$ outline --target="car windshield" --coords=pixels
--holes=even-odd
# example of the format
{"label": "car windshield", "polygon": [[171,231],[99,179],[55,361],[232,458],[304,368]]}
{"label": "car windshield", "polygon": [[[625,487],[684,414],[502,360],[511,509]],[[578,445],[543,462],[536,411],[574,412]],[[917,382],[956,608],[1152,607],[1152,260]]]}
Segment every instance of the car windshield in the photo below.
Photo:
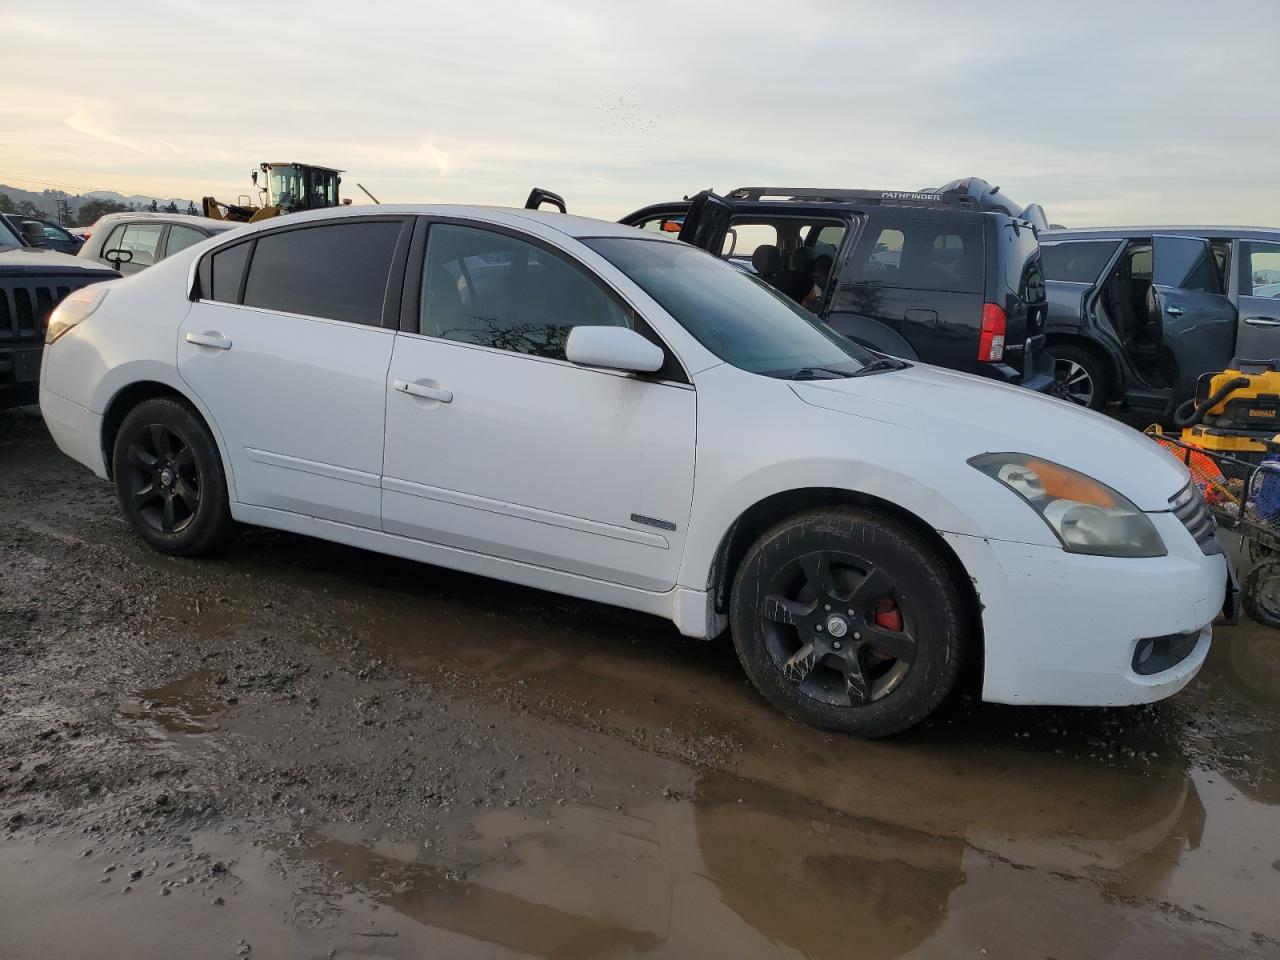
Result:
{"label": "car windshield", "polygon": [[12,228],[6,218],[0,216],[0,246],[21,246],[21,241]]}
{"label": "car windshield", "polygon": [[876,359],[875,355],[831,330],[802,308],[761,281],[747,275],[702,250],[681,243],[656,240],[604,237],[582,241],[617,267],[665,309],[708,350],[731,365],[753,373],[789,379],[822,379],[852,375]]}

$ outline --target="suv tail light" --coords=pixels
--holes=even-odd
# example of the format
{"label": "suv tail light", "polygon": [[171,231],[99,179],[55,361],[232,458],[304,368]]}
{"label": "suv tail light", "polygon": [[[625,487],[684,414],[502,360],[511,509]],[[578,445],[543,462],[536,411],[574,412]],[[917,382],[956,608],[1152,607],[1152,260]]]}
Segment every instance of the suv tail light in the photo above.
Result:
{"label": "suv tail light", "polygon": [[1006,312],[995,303],[985,303],[983,307],[982,323],[978,353],[978,360],[985,362],[998,362],[1003,359],[1005,343],[1006,323]]}

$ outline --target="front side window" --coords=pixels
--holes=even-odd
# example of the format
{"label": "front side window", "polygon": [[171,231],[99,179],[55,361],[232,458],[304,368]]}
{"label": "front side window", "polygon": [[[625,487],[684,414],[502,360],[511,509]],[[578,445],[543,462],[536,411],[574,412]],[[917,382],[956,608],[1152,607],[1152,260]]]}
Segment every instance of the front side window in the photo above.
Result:
{"label": "front side window", "polygon": [[1252,242],[1244,244],[1243,261],[1245,266],[1241,294],[1250,296],[1280,299],[1280,244],[1261,242]]}
{"label": "front side window", "polygon": [[47,239],[55,241],[68,242],[72,240],[70,234],[61,228],[50,224],[43,224],[44,233]]}
{"label": "front side window", "polygon": [[558,255],[512,236],[484,229],[438,223],[429,228],[422,283],[419,331],[423,335],[532,355],[564,359],[568,332],[575,326],[632,326],[630,313],[613,300],[591,277]]}
{"label": "front side window", "polygon": [[854,282],[898,288],[981,294],[984,288],[984,250],[981,226],[977,221],[966,222],[921,220],[904,220],[877,229],[874,223],[860,242],[854,254],[851,278]]}
{"label": "front side window", "polygon": [[[399,219],[358,222],[338,222],[262,235],[256,242],[245,286],[243,305],[302,315],[375,326],[380,325],[388,280],[401,226]],[[215,262],[214,281],[216,286],[218,269]]]}
{"label": "front side window", "polygon": [[679,243],[654,240],[607,237],[583,240],[653,298],[700,343],[719,358],[745,371],[783,378],[812,379],[847,376],[875,358],[871,353],[841,336],[769,285],[694,247]]}
{"label": "front side window", "polygon": [[6,217],[0,216],[0,246],[21,246],[21,241],[10,225]]}

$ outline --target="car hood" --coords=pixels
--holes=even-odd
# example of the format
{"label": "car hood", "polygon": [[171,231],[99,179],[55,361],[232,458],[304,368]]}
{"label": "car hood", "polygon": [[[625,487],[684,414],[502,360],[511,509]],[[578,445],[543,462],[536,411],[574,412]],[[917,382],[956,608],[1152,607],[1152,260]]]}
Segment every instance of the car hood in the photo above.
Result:
{"label": "car hood", "polygon": [[99,276],[105,278],[121,276],[118,272],[97,262],[58,252],[37,248],[14,248],[0,253],[0,276],[29,276],[83,274]]}
{"label": "car hood", "polygon": [[1189,472],[1172,455],[1133,429],[1104,416],[1050,396],[927,365],[915,365],[907,369],[852,378],[790,383],[793,390],[805,404],[887,423],[937,438],[936,448],[958,453],[965,459],[984,453],[1017,452],[1049,460],[1086,474],[1116,490],[1145,512],[1169,510],[1169,499],[1187,483]]}

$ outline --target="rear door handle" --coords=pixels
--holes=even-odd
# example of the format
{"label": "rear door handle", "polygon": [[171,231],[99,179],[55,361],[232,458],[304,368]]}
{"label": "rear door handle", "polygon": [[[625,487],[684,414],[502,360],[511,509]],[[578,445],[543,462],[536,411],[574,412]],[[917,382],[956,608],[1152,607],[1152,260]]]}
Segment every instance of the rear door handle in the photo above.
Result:
{"label": "rear door handle", "polygon": [[1166,313],[1171,316],[1175,317],[1179,317],[1183,315],[1183,311],[1182,308],[1175,306],[1166,307]]}
{"label": "rear door handle", "polygon": [[1269,328],[1280,327],[1280,319],[1261,316],[1254,316],[1243,319],[1243,323],[1256,327]]}
{"label": "rear door handle", "polygon": [[222,350],[229,350],[232,346],[232,341],[215,332],[209,332],[202,334],[188,332],[185,337],[187,342],[195,345],[211,347]]}
{"label": "rear door handle", "polygon": [[422,398],[435,400],[444,403],[450,403],[453,398],[452,392],[444,389],[423,384],[400,379],[396,379],[393,383],[394,388],[399,392]]}

